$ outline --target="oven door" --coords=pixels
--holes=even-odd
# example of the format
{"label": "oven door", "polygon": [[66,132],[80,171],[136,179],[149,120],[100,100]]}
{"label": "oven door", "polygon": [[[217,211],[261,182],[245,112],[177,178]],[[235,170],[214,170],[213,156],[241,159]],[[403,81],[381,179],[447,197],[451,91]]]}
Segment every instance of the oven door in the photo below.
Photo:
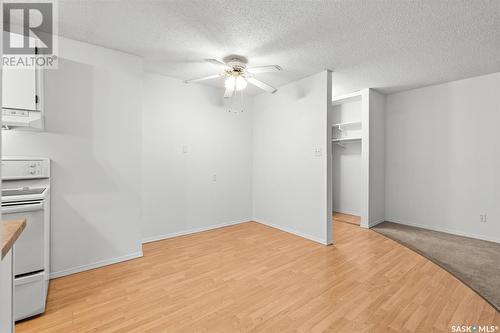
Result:
{"label": "oven door", "polygon": [[26,201],[6,202],[2,203],[2,219],[6,220],[10,220],[26,218],[26,228],[16,242],[15,247],[15,264],[14,271],[16,276],[42,271],[44,267],[44,204],[43,200],[30,200]]}

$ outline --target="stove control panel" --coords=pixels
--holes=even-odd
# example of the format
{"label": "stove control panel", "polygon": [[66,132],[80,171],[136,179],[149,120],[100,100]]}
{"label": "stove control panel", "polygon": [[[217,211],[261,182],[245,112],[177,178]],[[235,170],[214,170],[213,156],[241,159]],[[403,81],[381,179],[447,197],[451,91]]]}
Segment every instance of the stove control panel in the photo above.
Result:
{"label": "stove control panel", "polygon": [[45,158],[36,159],[8,158],[2,158],[2,179],[5,180],[23,179],[27,179],[50,178],[50,160]]}

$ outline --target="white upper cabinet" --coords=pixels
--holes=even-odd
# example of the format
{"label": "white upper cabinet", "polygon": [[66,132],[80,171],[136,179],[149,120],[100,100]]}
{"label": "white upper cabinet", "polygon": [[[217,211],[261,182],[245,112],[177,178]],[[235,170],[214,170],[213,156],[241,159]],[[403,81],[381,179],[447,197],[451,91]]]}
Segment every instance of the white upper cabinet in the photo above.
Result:
{"label": "white upper cabinet", "polygon": [[[2,80],[2,126],[6,129],[29,129],[44,130],[43,93],[43,70],[35,66],[27,67],[19,66],[21,67],[3,67]],[[32,55],[35,56],[35,51]]]}
{"label": "white upper cabinet", "polygon": [[31,110],[33,111],[38,110],[37,95],[37,77],[35,68],[3,68],[2,87],[2,108],[21,110]]}

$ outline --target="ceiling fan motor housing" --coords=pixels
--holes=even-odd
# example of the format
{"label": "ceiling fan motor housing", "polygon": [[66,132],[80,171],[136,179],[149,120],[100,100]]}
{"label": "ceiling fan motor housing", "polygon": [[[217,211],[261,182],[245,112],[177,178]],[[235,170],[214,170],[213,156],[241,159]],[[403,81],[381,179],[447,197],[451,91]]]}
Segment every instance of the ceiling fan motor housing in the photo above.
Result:
{"label": "ceiling fan motor housing", "polygon": [[226,72],[231,75],[237,76],[241,75],[245,72],[248,61],[245,57],[237,55],[230,55],[226,57],[223,60],[226,65],[230,67]]}

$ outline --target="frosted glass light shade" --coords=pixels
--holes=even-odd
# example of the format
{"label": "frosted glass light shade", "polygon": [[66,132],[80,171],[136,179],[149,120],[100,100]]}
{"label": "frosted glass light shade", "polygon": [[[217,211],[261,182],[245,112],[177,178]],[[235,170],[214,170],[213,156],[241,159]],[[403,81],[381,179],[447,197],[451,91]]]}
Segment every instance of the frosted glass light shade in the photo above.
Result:
{"label": "frosted glass light shade", "polygon": [[[247,82],[243,77],[239,76],[229,76],[225,81],[225,88],[228,89],[234,89],[234,87],[236,91],[240,91],[246,88],[247,84]],[[235,85],[235,81],[236,83],[236,88]]]}

